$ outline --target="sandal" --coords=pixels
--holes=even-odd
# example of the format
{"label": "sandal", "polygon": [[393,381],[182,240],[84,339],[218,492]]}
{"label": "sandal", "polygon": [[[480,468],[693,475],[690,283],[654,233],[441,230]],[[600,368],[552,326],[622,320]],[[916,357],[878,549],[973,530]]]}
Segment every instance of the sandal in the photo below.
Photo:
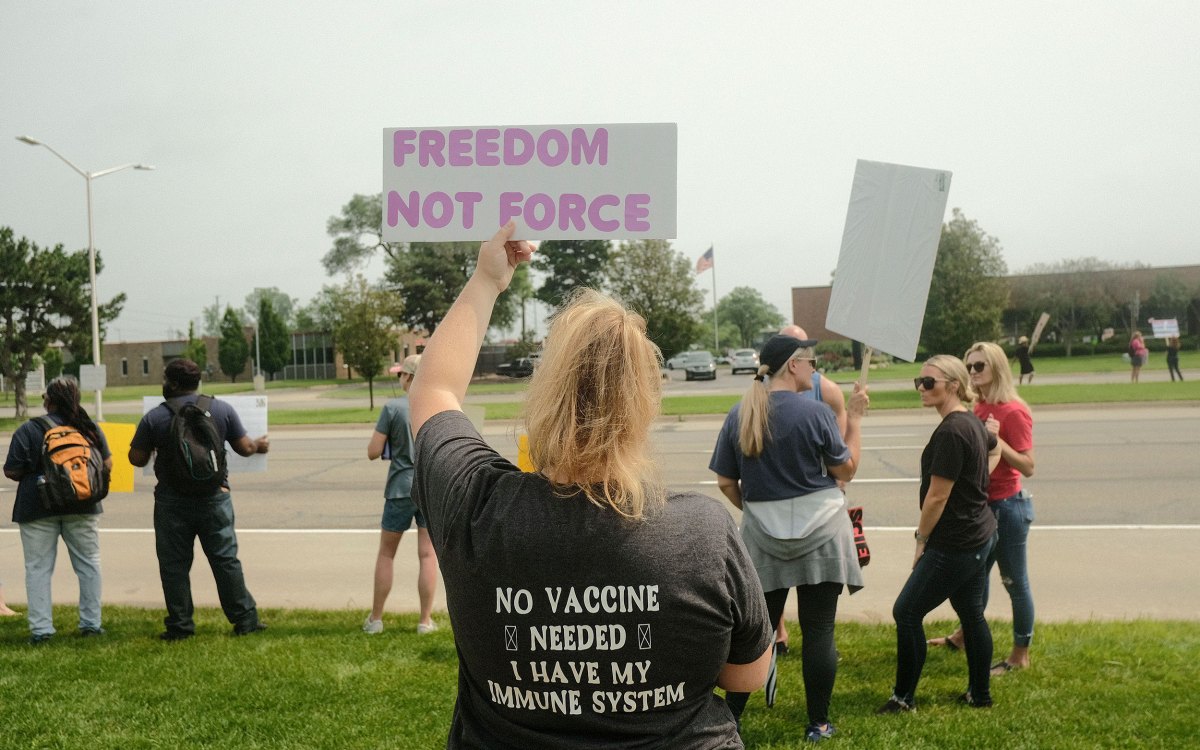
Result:
{"label": "sandal", "polygon": [[954,652],[961,650],[961,647],[952,640],[952,634],[939,638],[930,639],[926,642],[928,646],[943,647],[947,648],[949,651]]}
{"label": "sandal", "polygon": [[990,669],[991,676],[1001,676],[1019,668],[1015,665],[1010,663],[1005,660],[1003,660],[993,665]]}

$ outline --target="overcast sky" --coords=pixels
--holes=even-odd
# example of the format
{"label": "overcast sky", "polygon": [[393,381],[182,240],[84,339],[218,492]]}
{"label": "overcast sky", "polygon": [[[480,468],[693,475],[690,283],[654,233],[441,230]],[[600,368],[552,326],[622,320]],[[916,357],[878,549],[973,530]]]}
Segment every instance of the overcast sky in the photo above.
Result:
{"label": "overcast sky", "polygon": [[[532,2],[278,2],[210,0],[192,3],[114,2],[3,3],[0,17],[0,223],[41,244],[87,245],[84,181],[49,152],[14,140],[24,134],[43,140],[87,171],[144,161],[157,171],[122,171],[93,182],[95,240],[107,265],[97,284],[103,300],[125,291],[126,309],[109,331],[109,341],[158,339],[182,329],[218,298],[239,308],[253,287],[277,287],[304,303],[329,282],[320,261],[331,244],[324,225],[354,193],[379,193],[384,127],[676,122],[679,128],[678,249],[692,261],[713,244],[719,296],[740,285],[753,286],[790,319],[790,287],[828,284],[837,259],[855,161],[860,157],[953,171],[949,202],[1000,240],[1009,269],[1080,256],[1172,266],[1200,261],[1200,2],[823,3],[758,1],[736,11],[729,2]],[[712,282],[707,273],[696,281],[708,293]],[[365,269],[377,279],[382,263]]]}

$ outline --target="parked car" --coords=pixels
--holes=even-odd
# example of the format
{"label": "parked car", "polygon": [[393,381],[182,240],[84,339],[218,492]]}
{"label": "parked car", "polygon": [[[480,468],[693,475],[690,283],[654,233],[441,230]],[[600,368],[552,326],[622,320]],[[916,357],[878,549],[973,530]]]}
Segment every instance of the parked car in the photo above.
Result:
{"label": "parked car", "polygon": [[729,365],[731,362],[731,357],[727,355],[722,355],[715,358],[715,363],[719,365]]}
{"label": "parked car", "polygon": [[668,370],[685,369],[690,362],[698,360],[703,361],[705,360],[712,361],[713,357],[711,353],[706,351],[686,351],[678,354],[666,361],[665,366]]}
{"label": "parked car", "polygon": [[740,349],[733,352],[730,361],[732,374],[737,374],[742,371],[746,371],[752,373],[756,373],[760,365],[758,353],[753,349]]}
{"label": "parked car", "polygon": [[684,365],[685,380],[703,379],[716,380],[716,365],[712,354],[706,351],[700,352],[692,352],[690,357]]}
{"label": "parked car", "polygon": [[496,371],[498,375],[504,375],[515,378],[529,377],[533,374],[534,364],[530,358],[522,357],[499,365]]}

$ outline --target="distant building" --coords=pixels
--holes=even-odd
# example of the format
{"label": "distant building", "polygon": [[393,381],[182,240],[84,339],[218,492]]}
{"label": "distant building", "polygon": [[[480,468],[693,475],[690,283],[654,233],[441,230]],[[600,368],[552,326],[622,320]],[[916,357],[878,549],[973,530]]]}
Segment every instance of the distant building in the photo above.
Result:
{"label": "distant building", "polygon": [[[825,327],[832,287],[828,285],[817,287],[793,287],[792,292],[792,321],[805,329],[809,336],[821,340],[848,340],[843,336],[829,331]],[[1119,279],[1122,285],[1129,288],[1131,294],[1136,290],[1143,305],[1151,297],[1157,277],[1168,274],[1182,281],[1187,288],[1194,290],[1200,289],[1200,265],[1157,267],[1100,271],[1091,272],[1098,276]],[[1030,305],[1024,296],[1031,288],[1046,287],[1046,283],[1030,283],[1067,276],[1064,274],[1039,274],[1035,275],[1015,275],[1006,277],[1010,284],[1010,309],[1022,309]],[[1194,298],[1185,318],[1179,320],[1181,331],[1184,335],[1200,332],[1200,300]]]}

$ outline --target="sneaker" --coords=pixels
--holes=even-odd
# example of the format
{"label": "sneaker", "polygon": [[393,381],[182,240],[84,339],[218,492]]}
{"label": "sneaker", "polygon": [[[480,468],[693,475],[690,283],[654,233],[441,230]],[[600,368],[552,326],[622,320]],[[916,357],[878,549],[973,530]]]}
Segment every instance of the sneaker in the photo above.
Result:
{"label": "sneaker", "polygon": [[54,633],[40,633],[31,635],[29,639],[29,645],[36,646],[46,644],[53,638]]}
{"label": "sneaker", "polygon": [[182,641],[193,637],[194,633],[191,632],[167,630],[159,635],[159,639],[165,642],[169,642]]}
{"label": "sneaker", "polygon": [[362,627],[363,632],[369,634],[378,634],[382,632],[384,628],[382,620],[374,620],[368,615],[363,624]]}
{"label": "sneaker", "polygon": [[234,636],[245,636],[264,631],[267,629],[267,625],[261,622],[257,622],[252,625],[244,627],[240,626],[234,628],[233,633]]}
{"label": "sneaker", "polygon": [[809,724],[805,732],[805,741],[815,743],[830,738],[836,733],[836,729],[832,723],[827,722],[823,724]]}
{"label": "sneaker", "polygon": [[101,636],[106,635],[107,631],[102,627],[86,627],[80,629],[79,633],[81,637]]}
{"label": "sneaker", "polygon": [[438,626],[436,622],[430,621],[428,624],[424,623],[418,623],[417,628],[417,633],[421,635],[432,633],[438,630]]}
{"label": "sneaker", "polygon": [[777,661],[779,653],[779,649],[777,646],[772,652],[768,673],[764,686],[765,702],[768,707],[773,707],[776,701],[777,695]]}
{"label": "sneaker", "polygon": [[915,712],[915,705],[911,705],[903,700],[894,695],[892,695],[887,702],[877,709],[875,713],[879,715],[891,714],[909,712]]}

